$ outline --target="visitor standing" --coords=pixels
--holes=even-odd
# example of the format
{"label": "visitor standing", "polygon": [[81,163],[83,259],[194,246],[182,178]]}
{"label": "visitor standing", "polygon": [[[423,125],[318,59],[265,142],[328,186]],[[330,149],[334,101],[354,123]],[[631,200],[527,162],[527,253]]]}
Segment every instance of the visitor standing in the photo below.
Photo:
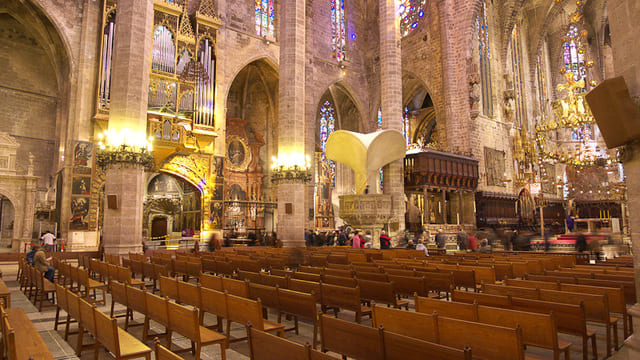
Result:
{"label": "visitor standing", "polygon": [[47,231],[42,235],[41,240],[44,245],[47,252],[51,252],[55,251],[55,245],[56,237],[49,231]]}

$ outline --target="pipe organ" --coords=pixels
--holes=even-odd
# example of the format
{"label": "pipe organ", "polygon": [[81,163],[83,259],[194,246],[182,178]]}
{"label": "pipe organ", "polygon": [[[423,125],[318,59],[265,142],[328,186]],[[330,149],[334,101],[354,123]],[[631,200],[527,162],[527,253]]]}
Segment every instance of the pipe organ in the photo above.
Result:
{"label": "pipe organ", "polygon": [[100,109],[109,109],[110,97],[111,73],[112,66],[111,62],[113,50],[115,27],[115,17],[116,15],[115,8],[114,8],[106,14],[103,26],[102,51],[101,66],[100,73],[99,94],[98,105]]}
{"label": "pipe organ", "polygon": [[197,82],[197,96],[195,120],[196,124],[214,127],[214,111],[215,89],[215,50],[213,46],[213,42],[210,42],[208,38],[205,39],[201,40],[198,47],[198,60],[202,65],[208,76],[208,80],[198,79]]}

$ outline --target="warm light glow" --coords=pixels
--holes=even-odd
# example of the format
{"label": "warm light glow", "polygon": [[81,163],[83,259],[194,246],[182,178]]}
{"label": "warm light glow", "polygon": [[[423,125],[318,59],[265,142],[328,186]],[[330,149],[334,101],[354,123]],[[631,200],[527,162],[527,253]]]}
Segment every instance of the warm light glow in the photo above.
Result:
{"label": "warm light glow", "polygon": [[144,150],[148,151],[152,151],[152,137],[147,137],[146,132],[137,131],[137,132],[125,127],[119,131],[113,128],[109,129],[98,135],[101,140],[98,145],[103,149],[107,147],[119,147],[123,145],[130,147],[136,151],[140,151]]}
{"label": "warm light glow", "polygon": [[308,169],[310,166],[310,157],[306,156],[302,153],[298,152],[291,153],[287,153],[279,154],[278,157],[272,156],[272,164],[271,168],[274,169],[278,168],[291,169],[297,166],[299,169],[304,170]]}

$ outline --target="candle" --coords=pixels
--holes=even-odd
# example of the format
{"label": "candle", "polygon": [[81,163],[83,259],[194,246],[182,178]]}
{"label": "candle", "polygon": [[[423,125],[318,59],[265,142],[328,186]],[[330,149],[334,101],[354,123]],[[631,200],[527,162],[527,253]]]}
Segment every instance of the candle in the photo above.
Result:
{"label": "candle", "polygon": [[457,220],[457,225],[460,225],[460,222],[459,213],[456,214]]}

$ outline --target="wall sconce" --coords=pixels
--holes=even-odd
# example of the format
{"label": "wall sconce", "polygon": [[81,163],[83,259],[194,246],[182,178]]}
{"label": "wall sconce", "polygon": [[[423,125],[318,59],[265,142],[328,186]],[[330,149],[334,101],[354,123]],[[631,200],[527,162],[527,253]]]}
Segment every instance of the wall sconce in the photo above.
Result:
{"label": "wall sconce", "polygon": [[290,154],[279,154],[278,157],[272,157],[271,174],[271,180],[274,183],[289,182],[296,182],[307,183],[311,181],[311,173],[310,169],[311,167],[310,156],[295,152]]}

